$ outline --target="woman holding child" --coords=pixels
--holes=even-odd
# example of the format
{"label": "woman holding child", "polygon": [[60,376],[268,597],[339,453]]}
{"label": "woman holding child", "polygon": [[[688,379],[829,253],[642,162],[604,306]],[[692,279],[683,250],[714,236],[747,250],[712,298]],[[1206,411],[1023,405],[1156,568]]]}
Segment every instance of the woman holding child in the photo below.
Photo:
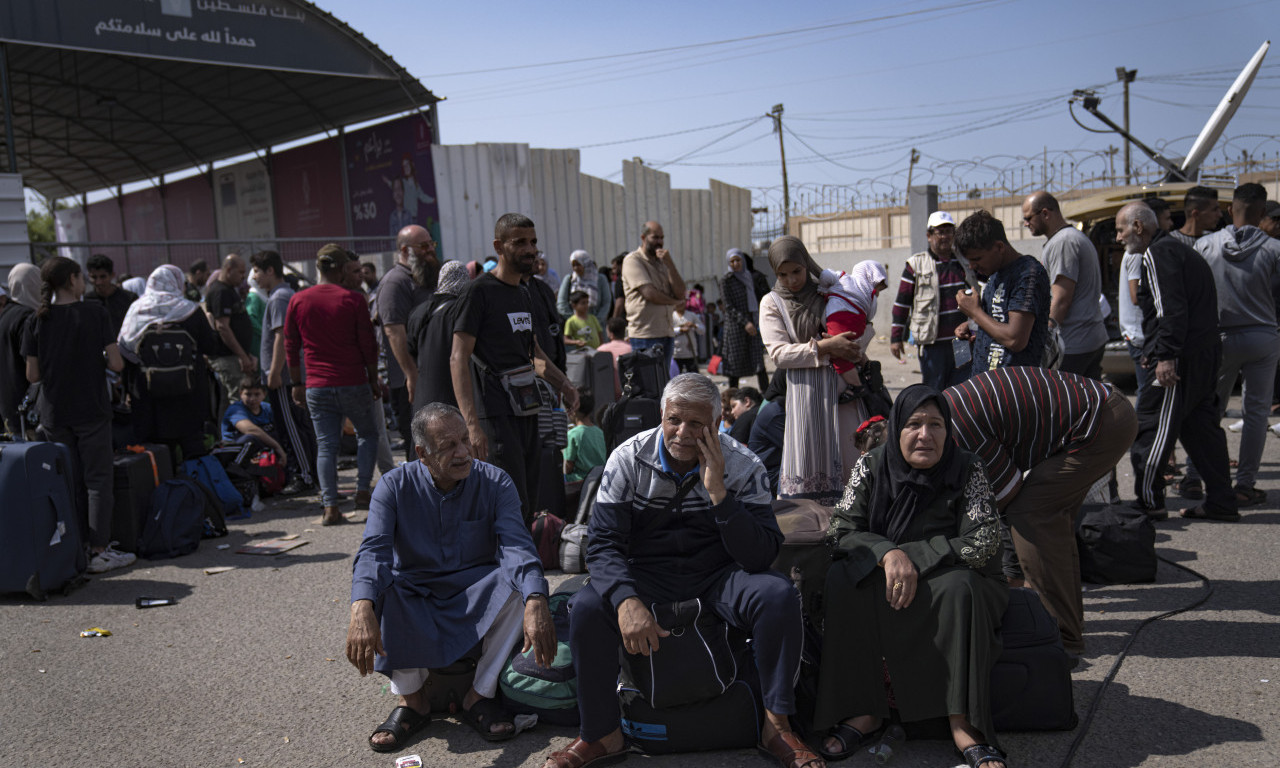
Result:
{"label": "woman holding child", "polygon": [[784,446],[779,479],[779,494],[786,497],[806,497],[831,505],[838,499],[845,480],[859,454],[854,442],[857,428],[867,416],[860,400],[838,403],[845,383],[832,367],[832,359],[861,360],[864,355],[852,332],[826,336],[824,319],[826,299],[818,289],[818,278],[822,272],[798,237],[784,236],[774,241],[769,250],[769,260],[777,278],[774,289],[760,301],[760,337],[777,368],[786,370],[787,394]]}
{"label": "woman holding child", "polygon": [[887,442],[860,457],[834,516],[829,536],[836,557],[826,578],[824,647],[848,651],[823,655],[814,721],[818,727],[831,726],[820,750],[828,761],[843,759],[877,740],[891,712],[884,677],[887,670],[899,716],[904,722],[947,716],[956,747],[972,768],[1005,768],[1004,754],[996,747],[989,692],[990,672],[1001,650],[998,628],[1008,600],[1008,588],[1002,576],[997,508],[981,462],[952,443],[948,404],[935,389],[915,384],[901,392],[890,413]]}

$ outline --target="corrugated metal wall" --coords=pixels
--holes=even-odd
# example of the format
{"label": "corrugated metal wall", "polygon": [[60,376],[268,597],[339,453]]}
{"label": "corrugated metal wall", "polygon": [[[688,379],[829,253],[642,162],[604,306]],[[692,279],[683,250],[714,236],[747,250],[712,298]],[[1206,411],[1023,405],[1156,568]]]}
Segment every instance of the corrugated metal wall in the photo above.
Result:
{"label": "corrugated metal wall", "polygon": [[529,214],[536,224],[539,244],[550,264],[562,277],[568,274],[570,252],[583,247],[583,208],[579,167],[580,159],[578,150],[531,149],[530,154],[531,180],[533,207]]}
{"label": "corrugated metal wall", "polygon": [[625,216],[625,187],[593,176],[583,174],[579,177],[582,203],[583,239],[583,248],[592,254],[598,266],[606,266],[620,253],[634,249],[639,243],[638,231],[633,233],[627,230]]}
{"label": "corrugated metal wall", "polygon": [[530,172],[530,150],[527,144],[476,144],[472,145],[433,145],[432,155],[441,222],[442,258],[466,261],[483,258],[492,252],[493,226],[498,217],[507,212],[533,212]]}
{"label": "corrugated metal wall", "polygon": [[445,259],[482,259],[492,251],[492,225],[501,214],[512,211],[528,213],[537,226],[540,247],[562,277],[569,272],[568,254],[581,247],[591,253],[599,266],[607,266],[616,254],[639,247],[641,229],[645,221],[655,220],[663,224],[667,242],[687,283],[704,282],[712,299],[720,294],[713,281],[724,272],[723,253],[732,246],[749,250],[752,221],[750,190],[712,180],[710,190],[671,190],[670,175],[632,161],[623,161],[623,185],[580,173],[579,150],[530,149],[526,144],[480,144],[463,146],[434,145],[432,155],[440,209],[442,253]]}

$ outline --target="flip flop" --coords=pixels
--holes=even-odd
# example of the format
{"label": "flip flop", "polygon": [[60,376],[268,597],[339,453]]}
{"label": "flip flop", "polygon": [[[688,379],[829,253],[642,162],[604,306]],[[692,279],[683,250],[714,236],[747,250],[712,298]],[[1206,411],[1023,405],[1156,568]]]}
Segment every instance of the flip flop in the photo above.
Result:
{"label": "flip flop", "polygon": [[1187,519],[1226,522],[1237,522],[1241,520],[1241,515],[1237,512],[1224,512],[1207,509],[1203,504],[1195,507],[1183,510],[1180,516]]}
{"label": "flip flop", "polygon": [[961,755],[970,768],[977,768],[988,763],[999,762],[1008,766],[1006,754],[991,745],[981,744],[976,744],[962,751]]}
{"label": "flip flop", "polygon": [[823,746],[826,738],[833,738],[839,741],[842,746],[841,751],[829,752],[821,745],[817,751],[825,760],[833,762],[849,758],[861,748],[878,740],[885,730],[887,725],[887,720],[882,720],[880,726],[866,734],[843,722],[838,723],[830,728],[824,736]]}
{"label": "flip flop", "polygon": [[[517,734],[511,717],[501,706],[498,702],[491,698],[481,698],[470,709],[466,709],[459,712],[460,719],[469,725],[485,740],[491,742],[501,742],[512,738]],[[510,731],[498,733],[491,732],[491,726],[506,723],[512,726]]]}
{"label": "flip flop", "polygon": [[[430,724],[432,717],[428,714],[422,714],[407,706],[402,705],[393,709],[386,721],[379,725],[371,735],[369,743],[371,749],[375,752],[386,753],[398,751],[405,746],[410,737]],[[391,742],[383,744],[373,742],[371,737],[383,732],[389,733],[394,737]]]}

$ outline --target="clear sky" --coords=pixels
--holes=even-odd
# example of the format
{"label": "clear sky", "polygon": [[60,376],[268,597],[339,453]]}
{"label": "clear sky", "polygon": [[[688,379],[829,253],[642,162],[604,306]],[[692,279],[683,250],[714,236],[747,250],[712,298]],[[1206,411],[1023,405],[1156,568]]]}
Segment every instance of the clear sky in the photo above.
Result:
{"label": "clear sky", "polygon": [[[793,188],[850,184],[865,194],[904,188],[910,148],[923,153],[912,182],[971,187],[990,182],[1009,169],[1035,173],[1047,151],[1050,162],[1076,160],[1079,173],[1103,173],[1109,161],[1101,153],[1119,137],[1086,132],[1072,121],[1066,102],[1074,88],[1097,87],[1104,112],[1120,123],[1123,105],[1116,66],[1139,70],[1132,88],[1131,119],[1134,135],[1173,156],[1184,155],[1229,84],[1259,46],[1280,27],[1280,4],[1273,0],[1129,2],[1014,0],[869,0],[865,2],[669,2],[436,2],[320,0],[317,4],[366,35],[445,101],[439,107],[443,143],[520,142],[547,148],[582,147],[582,171],[602,177],[620,176],[621,160],[638,156],[672,174],[673,187],[705,188],[708,178],[759,188],[780,186],[777,139],[764,113],[783,102],[788,171]],[[1209,163],[1245,152],[1275,156],[1280,149],[1280,51],[1273,51]],[[1076,108],[1083,124],[1102,127],[1093,117]]]}

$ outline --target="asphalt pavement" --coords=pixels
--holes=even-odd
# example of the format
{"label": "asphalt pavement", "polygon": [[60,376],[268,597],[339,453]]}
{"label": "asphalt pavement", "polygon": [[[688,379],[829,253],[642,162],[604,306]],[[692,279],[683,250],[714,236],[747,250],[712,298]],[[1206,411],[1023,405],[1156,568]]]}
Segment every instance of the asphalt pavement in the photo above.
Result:
{"label": "asphalt pavement", "polygon": [[[393,766],[397,757],[418,753],[426,766],[535,766],[574,735],[571,729],[542,724],[511,741],[490,745],[457,721],[439,717],[400,753],[376,754],[365,740],[396,704],[381,675],[362,678],[344,658],[352,559],[363,533],[359,523],[322,529],[315,496],[268,502],[267,510],[231,524],[229,537],[204,541],[191,556],[138,564],[92,578],[80,589],[45,602],[0,598],[0,764],[8,766]],[[1087,588],[1085,595],[1087,654],[1073,676],[1075,707],[1082,723],[1075,731],[1000,734],[1012,767],[1060,767],[1074,747],[1073,766],[1099,768],[1142,766],[1280,765],[1280,439],[1269,435],[1258,486],[1270,491],[1266,504],[1245,510],[1241,523],[1187,522],[1177,511],[1192,504],[1171,495],[1171,520],[1157,524],[1159,555],[1201,573],[1208,582],[1162,561],[1156,584]],[[631,756],[630,763],[676,767],[763,766],[772,764],[751,749],[661,757]],[[961,762],[946,741],[910,741],[894,753],[893,766],[952,766]],[[917,362],[896,363],[881,342],[872,348],[893,390],[919,379]],[[296,533],[306,545],[277,556],[236,554],[242,544]],[[1104,679],[1142,621],[1196,602],[1209,595],[1196,609],[1150,623],[1132,643],[1114,681],[1098,696]],[[139,596],[176,597],[174,606],[137,610],[133,602]],[[1133,498],[1127,457],[1120,465],[1122,496]],[[92,626],[110,629],[111,637],[81,638],[79,632]],[[874,766],[871,756],[860,753],[844,765]],[[342,472],[343,487],[354,486],[353,470]],[[1240,436],[1227,433],[1233,457]],[[206,569],[227,566],[233,570],[208,575]]]}

